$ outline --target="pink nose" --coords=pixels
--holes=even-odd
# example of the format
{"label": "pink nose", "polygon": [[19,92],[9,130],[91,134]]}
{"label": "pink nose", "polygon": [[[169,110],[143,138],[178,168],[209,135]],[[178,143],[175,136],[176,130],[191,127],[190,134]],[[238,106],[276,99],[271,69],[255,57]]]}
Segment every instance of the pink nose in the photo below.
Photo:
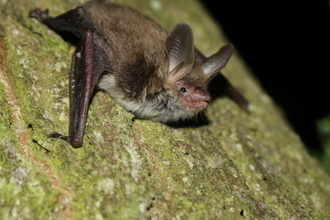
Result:
{"label": "pink nose", "polygon": [[198,90],[196,91],[195,92],[191,94],[190,99],[191,97],[192,101],[198,101],[196,102],[201,101],[207,102],[211,101],[211,96],[201,91]]}

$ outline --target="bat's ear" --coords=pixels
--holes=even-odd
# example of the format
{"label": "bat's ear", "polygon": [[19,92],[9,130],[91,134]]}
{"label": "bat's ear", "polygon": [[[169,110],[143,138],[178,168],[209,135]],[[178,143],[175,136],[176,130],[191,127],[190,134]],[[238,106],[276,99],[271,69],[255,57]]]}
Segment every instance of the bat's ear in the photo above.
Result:
{"label": "bat's ear", "polygon": [[189,73],[194,63],[194,52],[193,37],[192,30],[188,24],[183,22],[176,25],[169,34],[166,40],[166,50],[168,57],[168,66],[169,64],[168,76],[170,81],[175,82],[181,79]]}
{"label": "bat's ear", "polygon": [[218,51],[218,52],[205,59],[202,63],[202,68],[205,75],[209,78],[219,71],[225,67],[229,60],[233,52],[233,46],[232,44],[228,44],[224,46]]}

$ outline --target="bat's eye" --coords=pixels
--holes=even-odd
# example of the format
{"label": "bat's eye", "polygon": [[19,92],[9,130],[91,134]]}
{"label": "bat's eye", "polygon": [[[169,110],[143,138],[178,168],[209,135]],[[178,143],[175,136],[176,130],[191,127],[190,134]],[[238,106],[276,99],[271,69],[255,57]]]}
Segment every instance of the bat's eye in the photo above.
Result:
{"label": "bat's eye", "polygon": [[183,93],[186,93],[187,91],[187,89],[183,87],[181,89],[180,87],[180,91]]}

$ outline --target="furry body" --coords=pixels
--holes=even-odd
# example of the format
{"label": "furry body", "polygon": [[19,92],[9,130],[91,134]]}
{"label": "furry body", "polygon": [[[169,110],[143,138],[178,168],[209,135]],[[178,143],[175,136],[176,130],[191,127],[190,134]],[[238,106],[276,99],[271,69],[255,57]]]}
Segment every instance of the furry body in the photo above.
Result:
{"label": "furry body", "polygon": [[[74,54],[70,74],[70,133],[68,137],[57,133],[52,133],[51,137],[57,137],[67,140],[72,146],[77,147],[81,146],[88,109],[93,90],[97,86],[106,92],[128,111],[133,113],[139,118],[167,123],[194,117],[206,107],[211,98],[207,87],[209,82],[227,63],[234,49],[230,43],[208,58],[204,58],[199,52],[194,49],[192,31],[188,23],[179,23],[169,33],[152,19],[131,8],[113,3],[106,0],[93,0],[54,18],[48,16],[48,10],[43,11],[36,9],[30,12],[30,16],[36,18],[60,35],[65,40],[78,47]],[[232,92],[244,106],[248,102],[228,83],[228,87]]]}

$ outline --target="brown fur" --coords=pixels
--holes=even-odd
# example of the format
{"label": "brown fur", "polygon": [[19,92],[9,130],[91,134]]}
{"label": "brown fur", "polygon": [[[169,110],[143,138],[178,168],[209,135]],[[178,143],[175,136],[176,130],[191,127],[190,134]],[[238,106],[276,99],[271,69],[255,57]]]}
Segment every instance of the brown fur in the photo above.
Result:
{"label": "brown fur", "polygon": [[[131,8],[113,3],[106,0],[93,0],[54,18],[48,16],[48,10],[43,11],[36,9],[30,12],[30,17],[34,17],[62,36],[63,39],[77,46],[70,74],[70,103],[79,103],[70,105],[70,136],[64,136],[58,133],[52,133],[51,137],[58,137],[69,141],[74,148],[81,146],[89,101],[96,82],[100,88],[111,96],[128,111],[134,113],[137,117],[166,123],[194,117],[206,107],[211,98],[207,90],[209,80],[226,65],[234,49],[230,43],[208,58],[204,58],[199,52],[194,49],[192,31],[189,25],[183,22],[176,25],[169,33],[152,19]],[[248,103],[228,82],[228,89],[243,107]]]}
{"label": "brown fur", "polygon": [[142,92],[143,88],[148,87],[148,93],[155,93],[160,91],[162,87],[160,81],[160,77],[155,72],[163,63],[166,55],[165,50],[165,42],[167,35],[166,31],[152,19],[131,8],[119,5],[106,1],[94,1],[84,4],[83,6],[91,20],[96,26],[98,30],[102,30],[102,33],[109,42],[114,54],[113,64],[114,74],[118,76],[117,84],[118,88],[123,88],[123,92],[127,93],[126,97],[130,99],[137,99]]}

